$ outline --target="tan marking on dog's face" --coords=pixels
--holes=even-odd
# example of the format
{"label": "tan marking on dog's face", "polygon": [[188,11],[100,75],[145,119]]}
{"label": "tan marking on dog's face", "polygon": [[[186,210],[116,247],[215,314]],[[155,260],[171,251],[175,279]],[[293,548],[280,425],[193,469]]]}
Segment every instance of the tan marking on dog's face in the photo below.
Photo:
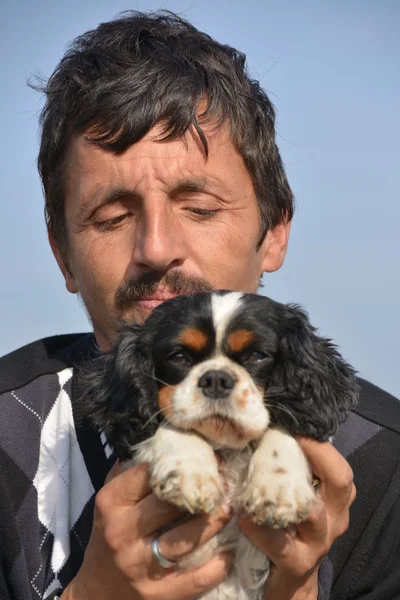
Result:
{"label": "tan marking on dog's face", "polygon": [[[242,390],[240,394],[235,401],[235,406],[240,410],[246,410],[246,409],[248,405],[248,400],[250,392],[250,389],[246,387]],[[255,384],[257,389],[262,397],[263,395],[264,397],[265,392],[264,388],[262,386]]]}
{"label": "tan marking on dog's face", "polygon": [[208,341],[208,337],[204,332],[199,329],[195,328],[186,328],[178,339],[184,345],[196,351],[203,350],[207,345]]}
{"label": "tan marking on dog's face", "polygon": [[284,475],[287,474],[287,471],[284,469],[280,467],[276,468],[272,471],[276,474],[280,474]]}
{"label": "tan marking on dog's face", "polygon": [[240,352],[246,348],[247,346],[255,340],[254,332],[248,330],[242,329],[233,332],[228,335],[227,342],[229,349],[234,352]]}
{"label": "tan marking on dog's face", "polygon": [[173,413],[172,398],[175,391],[175,386],[164,386],[159,389],[158,396],[158,406],[160,410],[162,410],[164,417],[169,418]]}
{"label": "tan marking on dog's face", "polygon": [[247,407],[249,393],[249,389],[245,388],[241,393],[239,397],[237,398],[235,403],[236,407],[240,410],[245,410]]}

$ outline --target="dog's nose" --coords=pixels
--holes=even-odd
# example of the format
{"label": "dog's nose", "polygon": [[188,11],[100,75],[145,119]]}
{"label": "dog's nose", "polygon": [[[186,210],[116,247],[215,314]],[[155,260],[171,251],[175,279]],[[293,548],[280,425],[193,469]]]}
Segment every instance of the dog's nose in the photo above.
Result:
{"label": "dog's nose", "polygon": [[227,397],[234,386],[235,382],[231,375],[225,371],[221,370],[209,370],[201,376],[198,382],[198,387],[202,388],[203,394],[207,397],[217,399]]}

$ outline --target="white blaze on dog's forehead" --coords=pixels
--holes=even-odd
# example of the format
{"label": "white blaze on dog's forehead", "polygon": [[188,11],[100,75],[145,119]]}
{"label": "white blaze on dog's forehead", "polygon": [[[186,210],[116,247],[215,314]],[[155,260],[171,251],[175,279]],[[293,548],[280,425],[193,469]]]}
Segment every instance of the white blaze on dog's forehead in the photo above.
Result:
{"label": "white blaze on dog's forehead", "polygon": [[228,325],[234,314],[238,309],[241,304],[242,292],[231,292],[225,295],[213,294],[212,297],[212,313],[214,326],[216,333],[216,344],[218,348],[221,343]]}

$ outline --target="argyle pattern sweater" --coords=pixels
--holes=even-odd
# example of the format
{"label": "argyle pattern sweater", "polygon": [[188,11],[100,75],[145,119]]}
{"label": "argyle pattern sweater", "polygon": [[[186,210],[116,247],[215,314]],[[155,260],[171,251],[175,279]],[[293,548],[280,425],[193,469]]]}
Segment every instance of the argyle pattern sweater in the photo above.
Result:
{"label": "argyle pattern sweater", "polygon": [[[95,497],[114,461],[113,453],[105,438],[90,428],[83,415],[77,376],[81,364],[90,359],[95,347],[92,333],[51,337],[35,342],[0,359],[0,600],[50,600],[59,595],[79,570],[90,535]],[[361,400],[357,409],[351,413],[335,437],[334,444],[352,465],[358,494],[351,510],[351,523],[349,529],[334,545],[322,564],[319,575],[319,600],[400,600],[400,401],[367,382],[360,379]]]}

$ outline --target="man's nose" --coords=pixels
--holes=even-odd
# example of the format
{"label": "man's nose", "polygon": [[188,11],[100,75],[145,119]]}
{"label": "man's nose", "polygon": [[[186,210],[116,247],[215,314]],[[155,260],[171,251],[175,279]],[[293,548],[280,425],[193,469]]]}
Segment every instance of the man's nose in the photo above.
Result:
{"label": "man's nose", "polygon": [[159,201],[148,202],[148,204],[143,211],[142,216],[137,227],[134,255],[134,261],[136,266],[145,270],[166,271],[172,268],[181,266],[185,260],[186,256],[186,251],[183,234],[178,216],[171,206],[159,199]]}

